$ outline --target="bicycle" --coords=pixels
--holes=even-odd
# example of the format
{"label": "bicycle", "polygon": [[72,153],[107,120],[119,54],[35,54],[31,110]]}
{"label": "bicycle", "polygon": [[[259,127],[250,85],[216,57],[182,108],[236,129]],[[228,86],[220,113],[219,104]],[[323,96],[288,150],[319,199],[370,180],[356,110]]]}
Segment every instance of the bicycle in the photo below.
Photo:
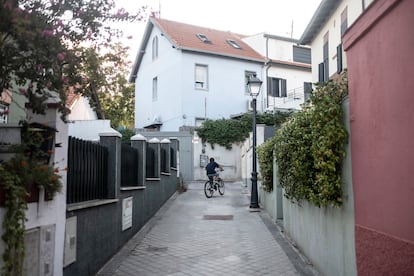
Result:
{"label": "bicycle", "polygon": [[204,191],[205,195],[207,198],[211,198],[213,195],[215,190],[219,190],[218,191],[220,195],[224,195],[225,189],[224,181],[219,177],[219,174],[217,174],[208,178],[211,178],[205,182],[204,187]]}

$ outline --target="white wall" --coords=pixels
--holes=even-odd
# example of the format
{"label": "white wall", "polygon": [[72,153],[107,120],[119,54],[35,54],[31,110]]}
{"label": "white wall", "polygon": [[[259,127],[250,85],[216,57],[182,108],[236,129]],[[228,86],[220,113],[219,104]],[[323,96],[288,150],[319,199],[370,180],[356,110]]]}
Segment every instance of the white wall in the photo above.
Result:
{"label": "white wall", "polygon": [[[323,62],[323,37],[329,30],[329,76],[333,75],[337,69],[336,47],[341,43],[341,14],[347,6],[348,21],[348,28],[352,25],[355,20],[363,13],[361,1],[359,0],[343,0],[331,17],[327,21],[320,30],[318,34],[311,43],[312,55],[312,78],[313,82],[318,82],[318,64]],[[343,68],[347,68],[346,56],[343,51],[342,60]],[[368,7],[373,1],[366,1],[366,7]]]}
{"label": "white wall", "polygon": [[[274,65],[267,65],[268,69],[263,69],[264,73],[261,78],[263,82],[261,94],[265,101],[260,103],[262,108],[271,110],[278,109],[294,109],[299,110],[304,102],[304,97],[303,82],[312,82],[312,75],[310,70],[300,69],[293,67]],[[293,45],[297,44],[295,41],[288,38],[284,38],[276,36],[266,35],[263,33],[248,37],[242,39],[262,55],[271,59],[287,62],[293,62]],[[267,93],[267,87],[266,76],[280,78],[287,80],[287,87],[288,97],[266,97]]]}
{"label": "white wall", "polygon": [[[251,71],[256,72],[260,77],[262,69],[262,65],[255,63],[249,63],[242,61],[225,59],[218,57],[213,57],[190,54],[183,55],[181,71],[184,76],[182,80],[183,85],[181,101],[182,110],[186,115],[188,124],[194,127],[195,118],[223,119],[228,119],[232,115],[236,115],[247,112],[247,101],[251,98],[249,94],[245,92],[245,71]],[[208,90],[199,90],[194,88],[194,72],[195,64],[203,64],[208,65]],[[262,101],[262,97],[259,96],[258,102]],[[258,104],[259,111],[261,105]]]}
{"label": "white wall", "polygon": [[194,180],[207,180],[206,172],[204,166],[200,166],[200,155],[205,155],[209,157],[207,158],[213,157],[217,163],[221,165],[224,170],[220,172],[220,176],[226,181],[237,181],[241,179],[240,150],[239,146],[235,144],[233,145],[231,151],[219,145],[214,145],[214,150],[208,142],[204,146],[201,141],[195,132],[193,141],[194,153]]}
{"label": "white wall", "polygon": [[[253,153],[252,149],[253,143],[253,132],[249,132],[249,138],[244,141],[245,142],[240,144],[240,154],[242,171],[241,174],[242,180],[244,184],[250,191],[251,187],[251,174],[253,170]],[[256,129],[256,146],[261,145],[264,141],[265,125],[261,124],[257,124]],[[260,175],[260,166],[257,158],[258,185],[259,188],[261,186]]]}
{"label": "white wall", "polygon": [[288,97],[275,97],[269,96],[267,100],[269,108],[274,108],[291,109],[300,110],[301,106],[304,102],[304,82],[312,82],[312,75],[310,71],[288,68],[284,67],[280,67],[272,66],[268,71],[268,76],[271,77],[286,79]]}
{"label": "white wall", "polygon": [[297,44],[294,39],[292,39],[285,37],[273,36],[269,34],[261,33],[255,35],[246,37],[241,39],[263,56],[271,59],[278,60],[293,62],[293,51],[292,46]]}
{"label": "white wall", "polygon": [[[146,48],[137,76],[135,84],[135,128],[142,128],[147,125],[153,123],[155,116],[162,121],[171,119],[164,112],[172,109],[175,113],[179,108],[179,104],[178,100],[180,96],[181,84],[181,73],[177,67],[180,63],[181,56],[181,52],[173,47],[164,35],[163,37],[158,28],[154,27]],[[156,35],[158,38],[158,59],[152,62],[152,40]],[[153,77],[158,77],[158,96],[156,100],[152,98]],[[170,104],[166,105],[164,101],[166,101]]]}
{"label": "white wall", "polygon": [[100,139],[99,133],[118,132],[112,128],[111,128],[110,124],[110,120],[81,120],[79,121],[73,121],[68,124],[68,135],[74,137],[85,140],[94,141],[98,142]]}
{"label": "white wall", "polygon": [[82,96],[77,100],[72,109],[71,112],[67,117],[68,121],[75,120],[96,120],[97,118],[96,112],[93,110],[89,102],[88,98]]}

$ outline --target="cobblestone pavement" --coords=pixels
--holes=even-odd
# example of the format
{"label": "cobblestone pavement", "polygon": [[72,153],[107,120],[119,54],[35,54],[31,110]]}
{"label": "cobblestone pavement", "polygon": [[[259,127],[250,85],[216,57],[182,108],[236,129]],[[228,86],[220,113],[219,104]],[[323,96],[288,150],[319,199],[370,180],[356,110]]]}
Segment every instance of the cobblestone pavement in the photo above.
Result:
{"label": "cobblestone pavement", "polygon": [[217,191],[210,200],[205,197],[203,190],[203,183],[192,182],[186,192],[174,195],[148,223],[105,265],[97,275],[117,275],[121,276],[134,275],[150,276],[172,275],[176,276],[211,275],[316,275],[312,267],[306,264],[280,233],[275,223],[271,221],[264,210],[260,212],[249,212],[249,195],[244,189],[240,182],[226,183],[226,190],[224,196],[220,196]]}

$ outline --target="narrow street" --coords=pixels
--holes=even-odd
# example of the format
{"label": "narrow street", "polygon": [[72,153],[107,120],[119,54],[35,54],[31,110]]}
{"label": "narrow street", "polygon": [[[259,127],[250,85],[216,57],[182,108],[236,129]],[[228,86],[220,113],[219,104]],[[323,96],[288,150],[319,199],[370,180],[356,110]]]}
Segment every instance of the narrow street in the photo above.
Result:
{"label": "narrow street", "polygon": [[161,209],[101,270],[97,275],[135,275],[283,275],[317,275],[313,268],[305,263],[283,236],[276,225],[263,209],[261,212],[249,212],[249,195],[240,182],[226,183],[226,188],[224,196],[214,193],[213,198],[207,199],[203,191],[203,182],[194,182],[189,184],[187,192],[174,195]]}

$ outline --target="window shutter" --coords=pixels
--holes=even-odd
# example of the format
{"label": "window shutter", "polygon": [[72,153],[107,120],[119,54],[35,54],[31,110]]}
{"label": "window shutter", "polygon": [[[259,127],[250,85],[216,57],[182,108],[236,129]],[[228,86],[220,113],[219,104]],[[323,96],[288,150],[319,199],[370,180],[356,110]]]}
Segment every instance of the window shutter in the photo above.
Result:
{"label": "window shutter", "polygon": [[268,95],[272,96],[273,97],[278,97],[279,95],[278,83],[276,78],[273,78],[269,77],[268,80]]}
{"label": "window shutter", "polygon": [[271,79],[270,77],[267,77],[267,95],[272,96],[273,96],[272,94]]}
{"label": "window shutter", "polygon": [[318,79],[320,83],[324,82],[324,74],[325,76],[324,69],[324,64],[323,62],[319,64],[318,67]]}
{"label": "window shutter", "polygon": [[279,79],[273,78],[274,96],[275,97],[280,97],[280,84]]}
{"label": "window shutter", "polygon": [[342,44],[339,44],[337,47],[337,72],[338,74],[342,72],[343,67],[342,66]]}
{"label": "window shutter", "polygon": [[305,101],[307,101],[309,99],[312,92],[312,83],[310,82],[304,82],[304,93]]}
{"label": "window shutter", "polygon": [[283,97],[287,97],[287,83],[286,79],[281,79],[281,95],[279,96]]}

